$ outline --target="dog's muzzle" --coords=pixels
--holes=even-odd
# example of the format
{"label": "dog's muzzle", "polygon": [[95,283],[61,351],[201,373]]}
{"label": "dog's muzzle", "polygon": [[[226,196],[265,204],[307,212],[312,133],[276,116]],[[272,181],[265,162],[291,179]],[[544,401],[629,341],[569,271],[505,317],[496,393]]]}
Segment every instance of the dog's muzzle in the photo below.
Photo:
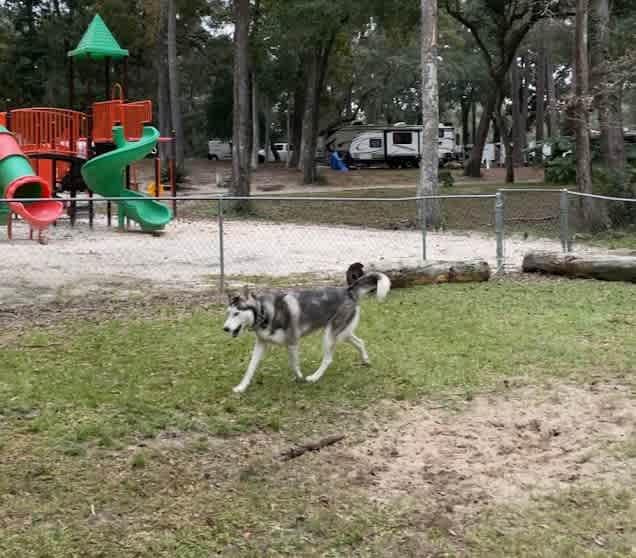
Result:
{"label": "dog's muzzle", "polygon": [[232,330],[228,327],[224,327],[224,331],[230,333],[231,333],[232,337],[235,338],[238,336],[241,330],[242,326],[239,326],[239,327],[233,330]]}

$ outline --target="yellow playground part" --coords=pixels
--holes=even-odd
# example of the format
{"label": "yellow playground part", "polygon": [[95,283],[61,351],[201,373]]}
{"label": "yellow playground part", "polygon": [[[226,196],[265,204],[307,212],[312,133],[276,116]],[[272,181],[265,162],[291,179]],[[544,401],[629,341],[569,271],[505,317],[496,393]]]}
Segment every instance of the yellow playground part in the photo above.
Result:
{"label": "yellow playground part", "polygon": [[[156,183],[152,180],[147,186],[146,191],[149,196],[157,196],[157,192]],[[159,184],[159,196],[162,196],[164,192],[163,184]]]}

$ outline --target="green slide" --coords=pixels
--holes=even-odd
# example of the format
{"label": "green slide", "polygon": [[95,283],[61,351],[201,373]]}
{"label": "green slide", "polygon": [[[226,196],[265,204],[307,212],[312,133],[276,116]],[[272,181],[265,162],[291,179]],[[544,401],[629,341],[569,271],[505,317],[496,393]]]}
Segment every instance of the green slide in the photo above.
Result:
{"label": "green slide", "polygon": [[126,166],[142,159],[152,151],[156,145],[159,137],[159,131],[153,127],[145,126],[142,138],[138,141],[128,142],[125,138],[122,126],[115,126],[113,130],[113,139],[117,149],[89,160],[82,166],[81,173],[87,185],[93,192],[105,197],[128,197],[143,198],[143,201],[126,201],[118,202],[119,220],[121,226],[125,216],[140,224],[143,231],[150,232],[161,230],[172,218],[172,212],[168,207],[159,202],[140,193],[126,189],[123,184]]}

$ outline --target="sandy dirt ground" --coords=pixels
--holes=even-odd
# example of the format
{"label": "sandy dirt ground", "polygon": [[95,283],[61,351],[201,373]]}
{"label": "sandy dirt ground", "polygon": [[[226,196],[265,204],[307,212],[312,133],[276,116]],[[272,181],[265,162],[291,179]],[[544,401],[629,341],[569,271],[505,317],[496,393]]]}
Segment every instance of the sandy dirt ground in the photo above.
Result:
{"label": "sandy dirt ground", "polygon": [[372,498],[383,500],[402,498],[444,501],[449,511],[463,515],[474,513],[485,504],[524,503],[534,496],[580,484],[630,486],[636,482],[635,462],[611,451],[612,447],[627,443],[636,436],[636,412],[630,387],[594,382],[581,385],[560,384],[547,391],[534,387],[511,390],[508,394],[482,395],[467,403],[460,413],[418,405],[403,410],[393,424],[383,426],[373,437],[348,451],[349,463],[341,473],[367,487]]}
{"label": "sandy dirt ground", "polygon": [[[15,239],[11,242],[0,236],[0,302],[6,305],[42,297],[46,300],[61,295],[83,294],[104,285],[126,283],[141,291],[159,287],[165,289],[190,289],[214,285],[220,270],[218,224],[214,221],[173,221],[161,236],[153,236],[132,230],[124,233],[107,227],[101,215],[92,231],[83,220],[72,230],[67,222],[50,229],[47,246],[29,240],[27,228],[20,224],[15,227]],[[386,231],[347,227],[283,224],[255,221],[226,221],[224,231],[225,274],[230,275],[262,275],[283,276],[301,273],[334,274],[341,276],[352,261],[360,261],[369,266],[387,268],[418,264],[421,260],[422,240],[419,231]],[[496,266],[496,245],[494,236],[475,233],[428,233],[428,259],[460,261],[481,258]],[[506,244],[507,268],[519,268],[524,254],[529,250],[559,250],[558,242],[547,239],[525,239],[509,238]]]}

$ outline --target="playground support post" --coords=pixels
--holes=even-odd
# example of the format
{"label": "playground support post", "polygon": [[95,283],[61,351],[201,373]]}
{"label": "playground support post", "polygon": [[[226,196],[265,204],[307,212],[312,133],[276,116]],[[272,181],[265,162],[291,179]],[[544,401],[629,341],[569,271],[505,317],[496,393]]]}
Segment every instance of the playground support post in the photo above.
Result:
{"label": "playground support post", "polygon": [[171,194],[173,198],[173,214],[176,219],[177,213],[177,202],[176,198],[177,194],[176,181],[176,167],[175,169],[176,161],[176,131],[173,129],[171,132],[172,141],[171,142],[171,156],[169,160],[169,178],[171,190]]}
{"label": "playground support post", "polygon": [[93,196],[93,192],[90,190],[88,190],[89,204],[89,228],[93,230],[94,224],[94,211]]}
{"label": "playground support post", "polygon": [[161,160],[159,150],[157,150],[157,154],[155,157],[154,162],[155,184],[155,197],[158,198],[160,197],[161,177]]}
{"label": "playground support post", "polygon": [[128,61],[127,57],[124,57],[123,62],[123,88],[122,95],[123,99],[127,99],[128,91]]}
{"label": "playground support post", "polygon": [[110,57],[106,57],[105,60],[105,97],[103,97],[107,100],[110,99],[111,92],[110,89],[110,69],[111,65],[110,62]]}
{"label": "playground support post", "polygon": [[[87,160],[91,158],[93,154],[92,149],[92,130],[93,120],[92,107],[91,110],[87,116],[87,127],[86,150],[86,156]],[[88,188],[89,196],[89,225],[90,229],[93,229],[94,221],[94,211],[93,192]]]}

